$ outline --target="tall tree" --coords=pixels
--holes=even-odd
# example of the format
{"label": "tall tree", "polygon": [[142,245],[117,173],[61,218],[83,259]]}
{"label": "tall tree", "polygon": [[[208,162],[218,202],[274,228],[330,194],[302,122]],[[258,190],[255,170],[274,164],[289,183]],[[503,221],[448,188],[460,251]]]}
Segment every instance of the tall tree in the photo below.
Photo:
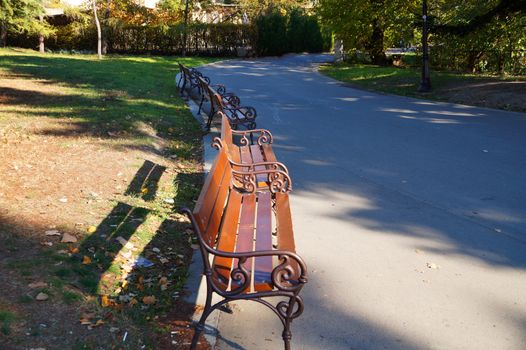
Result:
{"label": "tall tree", "polygon": [[91,4],[92,6],[94,16],[94,20],[96,25],[97,31],[97,50],[98,58],[102,60],[102,36],[100,23],[98,18],[97,9],[97,4],[96,0],[92,0]]}
{"label": "tall tree", "polygon": [[52,33],[52,29],[46,21],[40,21],[38,17],[43,15],[44,11],[42,0],[0,0],[0,45],[5,46],[7,42],[7,35],[8,31],[46,36]]}
{"label": "tall tree", "polygon": [[413,24],[420,1],[416,0],[320,0],[318,4],[317,9],[323,24],[331,29],[339,39],[343,40],[346,50],[356,50],[367,51],[374,63],[381,64],[385,62],[384,50],[387,45],[403,41],[407,41],[413,37]]}

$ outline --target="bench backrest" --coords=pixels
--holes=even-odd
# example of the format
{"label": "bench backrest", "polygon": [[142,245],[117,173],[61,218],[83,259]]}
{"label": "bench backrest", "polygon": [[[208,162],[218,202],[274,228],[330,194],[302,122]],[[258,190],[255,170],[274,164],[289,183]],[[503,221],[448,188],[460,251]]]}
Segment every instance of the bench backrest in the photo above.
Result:
{"label": "bench backrest", "polygon": [[193,213],[203,237],[204,241],[211,247],[215,245],[227,199],[231,187],[232,169],[225,149],[220,149],[218,155],[208,175],[195,207]]}

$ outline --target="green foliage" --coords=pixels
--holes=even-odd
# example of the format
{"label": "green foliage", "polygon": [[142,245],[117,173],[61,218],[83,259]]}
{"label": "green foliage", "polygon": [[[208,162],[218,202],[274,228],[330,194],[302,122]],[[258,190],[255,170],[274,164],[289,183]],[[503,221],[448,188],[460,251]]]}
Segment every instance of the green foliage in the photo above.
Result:
{"label": "green foliage", "polygon": [[[258,33],[257,48],[258,54],[263,56],[272,55],[280,55],[290,52],[320,52],[328,45],[324,45],[324,39],[316,17],[305,14],[305,12],[299,9],[295,9],[285,14],[275,9],[259,16],[256,21],[256,25]],[[329,39],[326,35],[325,40]]]}
{"label": "green foliage", "polygon": [[0,0],[0,25],[4,36],[6,30],[19,33],[38,34],[45,36],[49,36],[53,32],[52,29],[46,21],[40,21],[38,17],[44,15],[44,9],[42,0]]}
{"label": "green foliage", "polygon": [[258,38],[257,46],[258,54],[265,56],[270,56],[281,55],[287,52],[286,45],[287,47],[287,18],[277,10],[273,10],[264,15],[261,15],[257,18],[256,23]]}
{"label": "green foliage", "polygon": [[373,61],[379,63],[385,62],[384,49],[401,41],[408,42],[412,40],[414,36],[413,32],[414,14],[420,1],[410,0],[397,0],[393,1],[381,0],[319,0],[317,8],[322,24],[332,30],[336,37],[344,41],[344,47],[347,52],[368,51]]}
{"label": "green foliage", "polygon": [[13,313],[9,311],[4,310],[0,310],[0,331],[5,335],[9,335],[11,331],[11,327],[10,329],[11,324],[15,321],[16,317],[17,316]]}
{"label": "green foliage", "polygon": [[[497,14],[492,18],[487,18],[486,13],[495,12],[503,2],[491,1],[483,4],[473,1],[467,1],[460,5],[455,7],[448,3],[432,8],[436,16],[432,29],[431,44],[433,45],[431,58],[433,65],[443,68],[466,71],[473,73],[478,72],[483,73],[488,72],[517,74],[522,75],[526,74],[526,10],[506,12],[505,16]],[[443,30],[447,28],[452,30]]]}
{"label": "green foliage", "polygon": [[[124,25],[120,22],[111,24],[106,32],[106,39],[109,45],[108,52],[113,53],[139,53],[172,54],[180,53],[183,45],[183,32],[184,28],[183,24],[150,26]],[[247,46],[255,46],[256,36],[255,26],[229,23],[220,23],[208,24],[194,23],[188,26],[188,52],[195,54],[231,56],[236,55],[236,47]],[[76,21],[61,27],[57,31],[57,35],[47,40],[47,47],[52,50],[95,50],[96,32],[93,24]],[[25,35],[10,35],[9,40],[10,46],[26,47],[35,41],[36,37],[29,38]]]}

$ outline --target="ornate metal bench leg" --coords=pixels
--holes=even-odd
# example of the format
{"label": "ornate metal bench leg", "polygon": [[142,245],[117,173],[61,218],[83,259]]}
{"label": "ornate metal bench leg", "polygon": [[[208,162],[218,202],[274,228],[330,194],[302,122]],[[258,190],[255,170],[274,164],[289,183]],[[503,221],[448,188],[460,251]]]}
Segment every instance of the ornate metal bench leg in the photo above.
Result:
{"label": "ornate metal bench leg", "polygon": [[200,335],[203,331],[205,327],[205,322],[212,310],[211,308],[212,296],[212,290],[208,283],[207,284],[207,294],[205,306],[203,312],[199,321],[195,326],[195,330],[190,349],[193,350],[195,349],[199,340]]}
{"label": "ornate metal bench leg", "polygon": [[201,100],[199,105],[198,114],[200,114],[202,109],[202,108],[205,98],[204,94],[202,94]]}
{"label": "ornate metal bench leg", "polygon": [[296,299],[295,297],[291,297],[289,300],[288,306],[286,310],[286,314],[284,328],[282,335],[282,337],[284,341],[284,346],[285,350],[290,350],[290,343],[292,336],[292,334],[290,328],[293,317],[293,313],[295,305]]}

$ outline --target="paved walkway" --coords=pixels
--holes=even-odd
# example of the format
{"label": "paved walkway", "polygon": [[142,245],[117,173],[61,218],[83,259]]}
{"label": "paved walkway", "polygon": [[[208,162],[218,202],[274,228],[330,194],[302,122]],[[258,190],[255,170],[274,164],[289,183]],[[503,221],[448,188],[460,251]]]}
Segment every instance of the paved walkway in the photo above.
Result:
{"label": "paved walkway", "polygon": [[[257,107],[259,127],[271,129],[275,137],[274,147],[279,159],[289,166],[294,184],[292,206],[298,250],[309,264],[310,280],[304,290],[305,312],[293,325],[294,349],[526,349],[526,115],[373,93],[346,87],[315,72],[312,64],[329,58],[321,55],[301,55],[275,59],[227,61],[203,67],[202,71],[216,83],[222,83],[240,95],[242,102]],[[236,303],[234,315],[220,313],[218,349],[278,349],[282,347],[279,322],[271,312],[254,304]]]}

